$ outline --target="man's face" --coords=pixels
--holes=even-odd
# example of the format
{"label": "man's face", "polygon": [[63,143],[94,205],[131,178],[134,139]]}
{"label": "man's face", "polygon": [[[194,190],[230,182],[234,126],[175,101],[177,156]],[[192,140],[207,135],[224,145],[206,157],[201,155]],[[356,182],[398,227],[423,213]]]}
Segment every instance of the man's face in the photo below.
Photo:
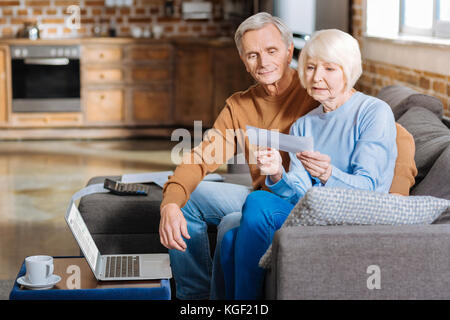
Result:
{"label": "man's face", "polygon": [[278,29],[272,24],[268,24],[262,28],[257,30],[246,31],[242,39],[242,53],[241,57],[246,67],[246,69],[258,83],[265,85],[273,84],[279,81],[285,74],[292,59],[293,45],[289,48],[287,48]]}

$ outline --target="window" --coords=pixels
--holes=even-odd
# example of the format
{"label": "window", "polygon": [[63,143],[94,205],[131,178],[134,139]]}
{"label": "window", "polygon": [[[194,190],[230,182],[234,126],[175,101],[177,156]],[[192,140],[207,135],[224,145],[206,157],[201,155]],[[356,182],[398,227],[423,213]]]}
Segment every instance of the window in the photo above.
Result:
{"label": "window", "polygon": [[366,4],[367,12],[367,34],[378,36],[392,36],[400,34],[409,35],[418,35],[432,37],[450,37],[450,0],[367,0]]}
{"label": "window", "polygon": [[437,15],[435,27],[435,33],[437,37],[449,37],[450,39],[450,0],[438,0],[437,3]]}
{"label": "window", "polygon": [[400,32],[406,34],[413,34],[433,36],[432,35],[434,14],[433,16],[433,0],[401,0],[401,19],[400,23],[401,27]]}
{"label": "window", "polygon": [[366,30],[369,35],[380,36],[393,36],[397,35],[399,30],[400,0],[367,0],[366,12],[367,12],[367,26]]}

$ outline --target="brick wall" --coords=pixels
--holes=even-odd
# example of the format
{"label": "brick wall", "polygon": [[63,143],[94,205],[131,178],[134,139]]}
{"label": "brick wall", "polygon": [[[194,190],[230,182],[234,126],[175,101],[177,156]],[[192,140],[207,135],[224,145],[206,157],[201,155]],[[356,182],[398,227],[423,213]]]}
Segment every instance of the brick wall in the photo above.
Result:
{"label": "brick wall", "polygon": [[[165,0],[134,0],[131,7],[105,7],[105,0],[0,0],[0,37],[14,37],[23,26],[25,22],[38,23],[41,29],[41,38],[56,38],[87,37],[95,35],[95,28],[106,31],[109,25],[114,25],[117,36],[130,36],[133,27],[140,27],[143,31],[147,28],[151,31],[153,25],[161,25],[164,29],[164,37],[185,36],[205,36],[210,37],[231,35],[235,27],[232,22],[223,20],[223,0],[210,0],[213,4],[213,18],[206,20],[182,20],[181,7],[182,0],[174,0],[174,10],[173,15],[165,15]],[[66,20],[71,15],[66,11],[70,5],[78,5],[81,9],[81,27],[77,29],[66,28]]]}
{"label": "brick wall", "polygon": [[[444,106],[444,112],[446,116],[450,117],[450,77],[443,74],[433,73],[426,70],[418,70],[367,59],[363,58],[363,74],[357,84],[357,88],[363,92],[373,95],[377,94],[381,88],[388,85],[399,84],[407,86],[417,91],[434,96],[440,99]],[[352,15],[352,28],[353,36],[359,40],[361,39],[363,32],[363,18],[364,10],[362,0],[353,0]]]}

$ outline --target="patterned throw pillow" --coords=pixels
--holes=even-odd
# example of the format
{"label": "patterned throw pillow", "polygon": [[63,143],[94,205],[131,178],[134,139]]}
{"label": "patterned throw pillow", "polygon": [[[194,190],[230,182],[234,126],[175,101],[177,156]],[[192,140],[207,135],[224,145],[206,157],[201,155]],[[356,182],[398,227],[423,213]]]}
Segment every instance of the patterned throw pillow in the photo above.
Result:
{"label": "patterned throw pillow", "polygon": [[[418,224],[430,224],[436,219],[450,206],[450,200],[427,196],[411,196],[407,197],[362,190],[357,190],[334,188],[312,187],[296,205],[283,224],[281,228],[296,226],[341,225],[395,225]],[[270,246],[259,262],[259,266],[263,268],[270,268],[272,246]]]}

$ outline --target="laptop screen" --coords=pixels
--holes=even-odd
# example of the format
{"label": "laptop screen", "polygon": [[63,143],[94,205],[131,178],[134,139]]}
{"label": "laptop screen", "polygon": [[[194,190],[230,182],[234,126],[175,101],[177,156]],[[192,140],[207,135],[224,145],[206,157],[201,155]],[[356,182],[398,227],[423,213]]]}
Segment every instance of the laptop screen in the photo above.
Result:
{"label": "laptop screen", "polygon": [[66,220],[73,234],[85,256],[85,257],[95,273],[97,264],[97,260],[99,255],[99,251],[84,221],[77,207],[72,202],[69,214]]}

